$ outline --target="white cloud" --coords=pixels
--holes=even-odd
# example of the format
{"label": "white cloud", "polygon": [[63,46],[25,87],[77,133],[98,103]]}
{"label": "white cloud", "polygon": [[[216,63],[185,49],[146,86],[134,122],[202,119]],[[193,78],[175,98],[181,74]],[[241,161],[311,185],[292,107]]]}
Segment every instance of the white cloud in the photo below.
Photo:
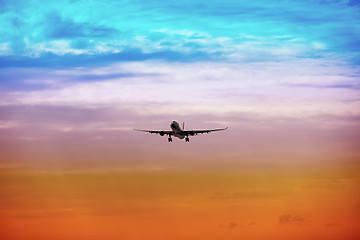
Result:
{"label": "white cloud", "polygon": [[62,56],[66,54],[74,54],[76,55],[88,53],[88,50],[76,49],[75,49],[70,46],[71,42],[67,40],[58,40],[43,42],[37,43],[33,43],[28,40],[29,39],[24,39],[26,46],[26,55],[28,56],[35,57],[39,57],[44,53],[51,53]]}
{"label": "white cloud", "polygon": [[18,126],[19,124],[17,122],[11,121],[0,121],[0,129],[5,129],[14,128]]}
{"label": "white cloud", "polygon": [[[73,76],[74,79],[86,75],[104,76],[114,74],[112,78],[95,81],[77,81],[46,90],[27,92],[13,92],[5,93],[3,104],[87,105],[136,106],[143,112],[169,113],[173,112],[190,113],[223,113],[244,111],[270,115],[283,115],[287,116],[300,115],[309,115],[319,112],[338,114],[352,112],[356,115],[358,102],[346,102],[349,98],[354,98],[359,90],[353,89],[330,87],[332,85],[357,81],[353,76],[355,70],[344,66],[338,67],[330,62],[310,59],[303,59],[286,63],[187,63],[139,62],[125,63],[99,68],[84,68],[64,70],[58,70],[55,75]],[[36,83],[51,81],[44,71],[44,76],[36,78]],[[136,73],[130,77],[116,77],[116,73]]]}
{"label": "white cloud", "polygon": [[12,55],[13,53],[13,52],[10,46],[10,43],[6,43],[8,42],[4,43],[0,43],[0,56],[5,56]]}

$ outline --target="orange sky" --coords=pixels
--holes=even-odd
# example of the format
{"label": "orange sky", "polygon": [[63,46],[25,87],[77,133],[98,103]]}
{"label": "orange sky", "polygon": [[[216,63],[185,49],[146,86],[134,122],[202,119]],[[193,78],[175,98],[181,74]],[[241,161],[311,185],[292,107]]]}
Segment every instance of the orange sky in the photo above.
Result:
{"label": "orange sky", "polygon": [[276,239],[354,239],[360,236],[359,224],[360,208],[359,180],[358,169],[315,169],[283,171],[250,168],[246,169],[210,169],[206,170],[194,169],[167,170],[163,169],[143,170],[139,169],[92,171],[65,171],[26,169],[14,169],[2,170],[0,199],[1,231],[2,239],[163,239],[236,239],[240,238],[257,239],[271,238]]}
{"label": "orange sky", "polygon": [[[210,121],[228,121],[229,130],[191,138],[189,144],[174,138],[174,143],[168,143],[164,137],[127,130],[101,129],[91,126],[92,117],[82,123],[71,120],[65,124],[72,124],[72,130],[55,130],[48,126],[62,127],[62,121],[48,116],[37,106],[25,108],[28,121],[16,127],[2,128],[0,178],[0,239],[10,240],[39,239],[75,239],[235,239],[356,239],[360,236],[359,151],[357,147],[359,133],[357,121],[351,118],[346,120],[330,116],[326,119],[314,116],[311,120],[266,118],[243,116],[239,119],[234,115],[206,116],[196,115],[186,120],[188,129],[209,128],[215,124]],[[170,116],[146,116],[142,118],[131,116],[133,120],[126,123],[138,127],[166,129],[166,120]],[[25,114],[23,107],[14,116]],[[110,117],[106,126],[113,124]]]}
{"label": "orange sky", "polygon": [[[5,111],[5,117],[24,116],[20,125],[1,128],[0,203],[0,236],[6,240],[43,239],[155,239],[290,239],[357,239],[360,235],[359,153],[357,146],[359,135],[357,119],[332,116],[317,116],[307,120],[295,118],[285,119],[234,114],[214,116],[194,115],[186,120],[188,129],[211,128],[218,121],[230,126],[227,131],[192,137],[189,144],[174,138],[174,143],[168,143],[166,138],[124,129],[114,129],[113,118],[120,117],[119,112],[113,117],[98,116],[107,120],[109,129],[99,128],[92,126],[94,120],[81,111],[70,114],[88,120],[77,122],[74,116],[55,117],[47,116],[45,112],[56,110],[56,106],[43,112],[42,106],[30,106],[19,110]],[[119,120],[135,127],[166,129],[168,116],[146,116],[142,118],[129,115],[130,120]],[[70,130],[62,130],[62,124],[72,125]],[[87,114],[94,117],[91,108]],[[98,114],[102,110],[94,109]]]}

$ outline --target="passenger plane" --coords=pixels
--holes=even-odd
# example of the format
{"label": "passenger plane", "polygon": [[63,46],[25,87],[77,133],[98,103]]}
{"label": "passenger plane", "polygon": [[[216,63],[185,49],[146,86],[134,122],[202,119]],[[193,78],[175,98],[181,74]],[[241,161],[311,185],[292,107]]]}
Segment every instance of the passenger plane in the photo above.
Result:
{"label": "passenger plane", "polygon": [[179,123],[176,121],[172,121],[170,125],[171,130],[159,130],[161,131],[155,130],[150,130],[134,129],[135,131],[139,131],[151,133],[160,134],[160,136],[168,135],[168,142],[172,142],[172,136],[174,136],[180,139],[185,139],[186,142],[189,142],[189,136],[193,136],[199,134],[210,133],[210,132],[226,130],[229,127],[219,129],[201,130],[184,130],[184,122],[182,128]]}

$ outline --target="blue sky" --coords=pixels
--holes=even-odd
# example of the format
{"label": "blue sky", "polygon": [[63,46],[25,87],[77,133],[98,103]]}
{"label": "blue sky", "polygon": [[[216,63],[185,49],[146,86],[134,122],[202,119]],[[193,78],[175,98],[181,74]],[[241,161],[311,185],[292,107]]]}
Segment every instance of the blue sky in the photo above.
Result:
{"label": "blue sky", "polygon": [[[21,65],[31,64],[27,58],[14,58],[14,56],[31,57],[36,67],[47,64],[36,58],[52,59],[61,55],[66,63],[70,57],[82,55],[101,56],[100,58],[90,60],[83,56],[79,57],[80,65],[95,61],[98,65],[104,62],[156,59],[170,61],[286,61],[290,58],[342,58],[357,64],[359,45],[359,5],[354,1],[296,1],[285,0],[281,1],[189,1],[98,1],[1,1],[0,36],[0,50],[2,66],[8,61],[14,61]],[[57,60],[58,65],[62,65],[62,60]]]}

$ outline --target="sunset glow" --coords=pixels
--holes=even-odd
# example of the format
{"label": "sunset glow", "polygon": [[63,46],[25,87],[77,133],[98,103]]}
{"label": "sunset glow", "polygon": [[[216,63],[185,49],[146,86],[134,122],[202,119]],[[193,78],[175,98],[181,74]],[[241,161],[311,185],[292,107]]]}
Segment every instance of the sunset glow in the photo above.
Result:
{"label": "sunset glow", "polygon": [[[44,1],[2,0],[0,6],[0,240],[55,239],[61,240],[130,239],[214,239],[317,239],[360,239],[360,61],[360,4],[354,0],[204,1],[199,0],[171,1],[122,1],[74,0]],[[132,131],[138,129],[168,130],[172,119],[185,124],[185,129],[229,128],[224,131],[190,137],[190,143],[177,139],[169,144],[164,136]]]}

